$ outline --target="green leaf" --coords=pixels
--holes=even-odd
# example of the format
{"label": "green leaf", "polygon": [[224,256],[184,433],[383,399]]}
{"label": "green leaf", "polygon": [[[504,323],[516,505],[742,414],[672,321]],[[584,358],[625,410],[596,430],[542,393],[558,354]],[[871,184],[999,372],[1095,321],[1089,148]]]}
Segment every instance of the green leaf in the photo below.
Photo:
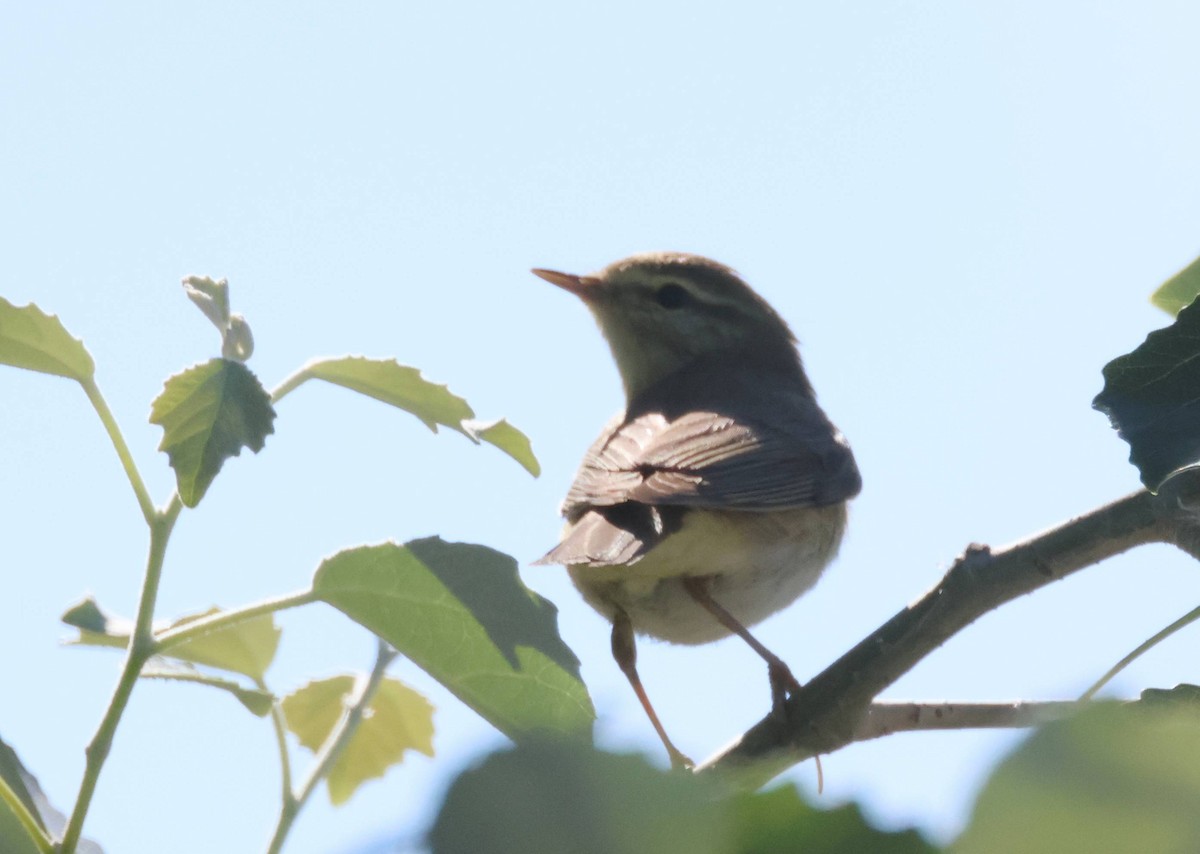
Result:
{"label": "green leaf", "polygon": [[737,843],[731,850],[744,854],[840,854],[844,852],[871,852],[875,854],[934,854],[938,849],[914,830],[883,831],[872,827],[865,818],[859,805],[853,803],[830,809],[818,809],[805,801],[794,785],[786,785],[762,792],[741,794],[730,801],[737,833]]}
{"label": "green leaf", "polygon": [[717,799],[722,790],[711,779],[658,771],[639,756],[620,756],[592,751],[578,745],[536,740],[491,755],[479,765],[463,773],[451,785],[427,840],[432,854],[465,854],[472,851],[493,854],[558,854],[562,852],[592,852],[610,854],[728,854],[735,851],[733,821]]}
{"label": "green leaf", "polygon": [[[260,679],[271,662],[278,644],[280,630],[274,625],[272,616],[268,614],[234,624],[172,647],[161,655],[151,658],[139,675],[144,678],[169,679],[207,685],[229,692],[254,714],[261,717],[269,713],[273,699],[272,695],[260,689],[243,686],[231,680],[203,673],[193,668],[192,663],[217,667]],[[135,625],[132,621],[106,612],[89,596],[63,614],[62,621],[80,630],[80,636],[67,643],[81,645],[126,648]],[[161,632],[219,612],[216,607],[202,614],[186,616],[172,623],[156,622],[155,631]]]}
{"label": "green leaf", "polygon": [[1103,371],[1105,386],[1092,402],[1095,408],[1106,413],[1119,434],[1130,446],[1130,460],[1139,470],[1142,482],[1152,491],[1157,490],[1171,474],[1200,460],[1200,305],[1193,304],[1182,310],[1172,326],[1151,332],[1143,344],[1130,353],[1108,362]]}
{"label": "green leaf", "polygon": [[[240,621],[170,647],[162,653],[167,656],[240,673],[257,680],[262,679],[273,660],[279,644],[281,630],[274,622],[273,615],[268,613]],[[202,613],[183,617],[166,627],[172,629],[183,626],[202,618],[221,613],[221,609],[214,607]]]}
{"label": "green leaf", "polygon": [[515,460],[535,477],[540,476],[540,465],[533,453],[530,441],[527,436],[504,419],[491,422],[464,422],[464,424],[476,438],[495,446]]}
{"label": "green leaf", "polygon": [[240,362],[226,359],[214,359],[169,378],[163,391],[153,403],[150,422],[164,427],[164,437],[158,449],[166,452],[176,475],[180,497],[187,507],[196,507],[227,458],[239,455],[243,446],[257,452],[262,449],[267,435],[273,432],[274,413],[269,397],[253,373]]}
{"label": "green leaf", "polygon": [[275,395],[282,396],[309,379],[320,379],[358,392],[411,413],[436,433],[438,425],[449,427],[476,443],[484,441],[500,449],[537,477],[540,468],[526,436],[503,420],[487,423],[473,422],[474,412],[466,400],[450,392],[447,386],[433,383],[423,378],[416,368],[399,365],[395,359],[369,359],[364,357],[346,356],[311,361],[282,385]]}
{"label": "green leaf", "polygon": [[[171,646],[160,653],[164,657],[219,668],[260,680],[272,662],[277,649],[281,633],[271,614],[264,614],[216,629],[195,638]],[[127,646],[134,627],[132,620],[111,614],[100,607],[93,598],[89,597],[62,614],[62,622],[80,629],[80,636],[72,644],[123,648]],[[199,619],[221,613],[221,609],[214,607],[202,613],[184,616],[172,622],[156,622],[154,629],[157,634],[192,623]]]}
{"label": "green leaf", "polygon": [[1180,684],[1171,689],[1147,689],[1142,691],[1140,698],[1142,705],[1152,707],[1161,707],[1168,710],[1184,712],[1188,712],[1194,715],[1200,715],[1200,686],[1189,684]]}
{"label": "green leaf", "polygon": [[67,642],[71,645],[103,646],[114,648],[126,648],[134,628],[133,622],[129,619],[113,615],[101,608],[93,597],[88,597],[69,608],[60,618],[64,624],[80,629],[80,636]]}
{"label": "green leaf", "polygon": [[314,578],[314,593],[387,641],[401,653],[415,662],[501,731],[515,738],[539,730],[589,735],[595,711],[579,674],[579,661],[559,636],[555,606],[521,584],[514,559],[483,546],[445,542],[435,537],[398,545],[391,543],[345,550],[323,561]]}
{"label": "green leaf", "polygon": [[1169,852],[1200,851],[1200,719],[1193,710],[1169,711],[1139,703],[1132,706],[1104,703],[1069,720],[1047,725],[1028,738],[991,776],[977,800],[970,823],[953,849],[964,854],[1005,854],[1009,852]]}
{"label": "green leaf", "polygon": [[400,365],[393,359],[387,360],[349,357],[314,360],[303,367],[300,373],[305,378],[311,377],[342,386],[404,410],[414,415],[435,433],[439,424],[448,427],[472,438],[462,425],[463,421],[473,418],[474,412],[464,399],[450,392],[447,386],[435,384],[424,379],[416,368]]}
{"label": "green leaf", "polygon": [[56,315],[46,315],[33,303],[19,308],[0,297],[0,364],[66,377],[82,382],[94,376],[94,362],[81,341],[71,336]]}
{"label": "green leaf", "polygon": [[[4,797],[0,797],[0,851],[4,854],[34,854],[51,848],[50,837],[61,836],[66,824],[66,817],[49,800],[43,792],[35,776],[26,769],[14,750],[0,740],[0,777],[19,802],[36,827],[24,824]],[[76,854],[103,854],[101,847],[90,839],[82,838],[74,850]],[[43,846],[39,847],[34,834],[43,834]]]}
{"label": "green leaf", "polygon": [[[433,708],[426,698],[399,680],[388,677],[383,680],[367,709],[367,713],[351,740],[330,769],[326,780],[331,801],[335,806],[346,802],[363,782],[371,778],[382,777],[389,767],[402,761],[405,753],[411,749],[433,757]],[[287,727],[296,735],[302,745],[315,752],[322,746],[346,710],[346,701],[355,688],[355,677],[345,675],[310,682],[282,700]]]}
{"label": "green leaf", "polygon": [[270,713],[274,700],[273,695],[266,690],[246,687],[232,680],[201,672],[190,666],[156,656],[151,658],[139,675],[142,678],[178,681],[204,685],[228,692],[253,714],[259,717],[265,717]]}
{"label": "green leaf", "polygon": [[1158,288],[1151,296],[1151,303],[1174,316],[1193,301],[1200,292],[1200,258],[1198,258]]}
{"label": "green leaf", "polygon": [[[27,785],[27,780],[36,786],[36,782],[25,768],[16,753],[8,744],[0,740],[0,777],[44,834],[45,826],[33,794]],[[22,854],[37,854],[39,848],[31,834],[32,830],[18,818],[18,812],[11,808],[6,799],[0,797],[0,851]]]}

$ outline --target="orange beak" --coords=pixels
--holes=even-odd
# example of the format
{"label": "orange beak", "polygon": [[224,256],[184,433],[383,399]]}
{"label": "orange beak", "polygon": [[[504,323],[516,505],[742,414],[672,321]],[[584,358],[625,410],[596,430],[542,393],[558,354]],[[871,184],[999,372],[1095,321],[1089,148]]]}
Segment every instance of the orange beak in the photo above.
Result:
{"label": "orange beak", "polygon": [[545,269],[535,268],[531,272],[535,275],[572,293],[584,300],[594,299],[602,283],[599,279],[589,276],[581,276]]}

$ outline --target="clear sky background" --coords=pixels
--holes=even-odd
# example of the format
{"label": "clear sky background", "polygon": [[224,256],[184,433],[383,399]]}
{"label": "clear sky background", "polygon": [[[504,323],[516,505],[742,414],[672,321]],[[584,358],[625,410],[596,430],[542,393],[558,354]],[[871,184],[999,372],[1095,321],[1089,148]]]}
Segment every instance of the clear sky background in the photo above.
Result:
{"label": "clear sky background", "polygon": [[[178,279],[192,273],[227,277],[258,342],[250,367],[271,387],[312,355],[394,356],[469,399],[481,418],[506,416],[530,436],[545,471],[537,481],[495,450],[427,431],[414,418],[335,387],[305,387],[284,401],[264,452],[229,461],[198,510],[182,515],[171,544],[159,607],[163,617],[302,589],[322,557],[349,545],[433,535],[491,545],[519,558],[526,583],[559,605],[562,635],[581,657],[607,748],[662,752],[608,652],[608,625],[584,606],[560,568],[527,566],[557,540],[557,507],[584,449],[622,400],[607,348],[582,304],[527,273],[534,265],[585,273],[637,250],[674,249],[704,253],[735,267],[792,323],[823,405],[853,443],[865,481],[840,558],[816,590],[759,631],[803,681],[933,584],[968,542],[1005,544],[1137,488],[1125,446],[1091,405],[1102,365],[1169,320],[1146,302],[1153,288],[1200,253],[1200,8],[1194,3],[613,3],[581,7],[559,3],[9,3],[0,12],[0,296],[56,312],[97,358],[99,380],[159,503],[174,483],[146,415],[166,376],[217,353],[217,334],[183,296]],[[133,613],[148,538],[132,493],[85,397],[70,381],[0,369],[0,729],[61,808],[73,802],[88,741],[117,678],[118,654],[62,647],[58,615],[85,592],[123,614]],[[113,852],[262,851],[277,808],[278,773],[270,729],[222,693],[177,684],[141,683],[123,723],[85,830]],[[1200,581],[1190,560],[1158,547],[1141,549],[1010,605],[962,633],[887,692],[893,699],[1070,699],[1140,641],[1197,603]],[[979,783],[1017,734],[898,735],[825,758],[825,806],[856,797],[883,826],[917,825],[942,840],[960,828]],[[436,758],[414,757],[334,811],[322,790],[295,827],[288,852],[355,852],[385,838],[419,839],[449,778],[504,740],[410,663],[392,668],[437,704]],[[643,644],[641,671],[668,728],[685,752],[707,757],[768,710],[766,670],[742,643],[693,648]],[[268,682],[282,693],[313,677],[369,667],[374,641],[332,608],[285,613],[283,646]],[[1117,680],[1115,694],[1197,680],[1194,631],[1156,650]],[[811,792],[816,778],[809,764],[789,775]]]}

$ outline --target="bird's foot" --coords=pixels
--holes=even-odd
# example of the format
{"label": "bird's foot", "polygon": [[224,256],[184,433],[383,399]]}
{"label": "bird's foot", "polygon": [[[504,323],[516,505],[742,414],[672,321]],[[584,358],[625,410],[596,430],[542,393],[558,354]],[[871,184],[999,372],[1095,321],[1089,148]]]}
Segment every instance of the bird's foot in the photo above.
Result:
{"label": "bird's foot", "polygon": [[768,661],[768,666],[772,700],[772,713],[778,719],[784,722],[787,718],[787,707],[786,702],[789,696],[799,691],[801,686],[791,672],[787,664],[773,655]]}

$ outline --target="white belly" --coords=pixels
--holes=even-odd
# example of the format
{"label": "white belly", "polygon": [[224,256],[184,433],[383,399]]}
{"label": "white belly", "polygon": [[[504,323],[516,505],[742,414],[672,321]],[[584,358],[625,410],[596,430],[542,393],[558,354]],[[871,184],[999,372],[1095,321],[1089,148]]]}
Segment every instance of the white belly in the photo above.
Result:
{"label": "white belly", "polygon": [[709,595],[746,627],[752,626],[790,604],[813,586],[839,547],[846,521],[846,506],[840,505],[762,512],[689,510],[682,527],[633,565],[603,567],[569,566],[570,575],[587,602],[611,620],[617,607],[627,612],[636,632],[681,644],[701,644],[728,636],[730,632],[688,594],[680,580],[684,576],[710,576]]}

